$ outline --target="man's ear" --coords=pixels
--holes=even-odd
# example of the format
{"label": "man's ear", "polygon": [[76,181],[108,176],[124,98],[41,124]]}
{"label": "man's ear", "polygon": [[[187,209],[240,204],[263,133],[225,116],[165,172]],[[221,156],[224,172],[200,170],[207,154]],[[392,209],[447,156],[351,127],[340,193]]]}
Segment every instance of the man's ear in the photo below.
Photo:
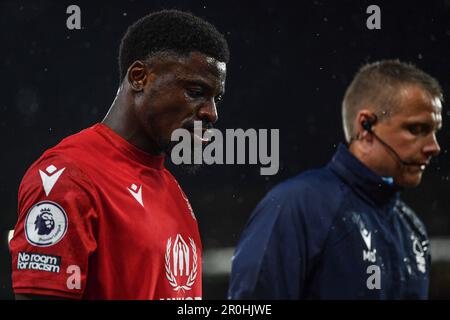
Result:
{"label": "man's ear", "polygon": [[127,74],[127,78],[131,88],[135,91],[138,92],[143,90],[148,79],[147,74],[147,69],[145,63],[139,60],[136,60],[128,69]]}
{"label": "man's ear", "polygon": [[372,128],[376,123],[376,118],[373,112],[368,109],[363,109],[358,112],[358,113],[355,119],[354,126],[354,130],[356,134],[356,136],[358,140],[362,139],[366,139],[370,142],[372,138],[371,134],[364,128],[363,123],[365,122],[370,124]]}

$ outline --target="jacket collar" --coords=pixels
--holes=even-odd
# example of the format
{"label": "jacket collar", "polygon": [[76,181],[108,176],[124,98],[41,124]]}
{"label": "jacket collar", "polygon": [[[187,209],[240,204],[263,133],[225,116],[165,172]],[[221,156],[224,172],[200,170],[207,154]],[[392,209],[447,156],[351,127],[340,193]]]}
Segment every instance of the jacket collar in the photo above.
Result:
{"label": "jacket collar", "polygon": [[399,197],[399,192],[401,188],[395,185],[390,177],[386,178],[380,176],[375,173],[365,165],[350,152],[347,146],[341,143],[329,164],[328,163],[329,168],[333,171],[343,180],[356,192],[366,199],[377,205],[381,205],[389,203],[392,200]]}

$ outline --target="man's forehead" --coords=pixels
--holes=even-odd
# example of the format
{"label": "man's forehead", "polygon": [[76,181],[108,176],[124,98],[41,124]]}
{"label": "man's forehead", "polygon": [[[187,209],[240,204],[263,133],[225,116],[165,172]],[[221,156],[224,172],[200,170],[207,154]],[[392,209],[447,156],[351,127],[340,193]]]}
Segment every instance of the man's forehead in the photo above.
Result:
{"label": "man's forehead", "polygon": [[194,51],[186,55],[178,54],[174,52],[164,52],[150,59],[149,63],[153,68],[161,70],[170,71],[168,70],[179,72],[181,71],[207,75],[208,73],[220,78],[224,78],[226,74],[226,63],[199,52]]}
{"label": "man's forehead", "polygon": [[214,58],[198,52],[194,52],[189,55],[189,58],[184,60],[184,66],[186,67],[186,71],[204,76],[211,77],[215,77],[219,79],[219,81],[224,81],[226,74],[226,64],[217,60]]}
{"label": "man's forehead", "polygon": [[438,97],[433,97],[432,100],[433,110],[434,108],[436,113],[437,112],[441,113],[442,111],[442,102],[440,98]]}
{"label": "man's forehead", "polygon": [[401,112],[405,115],[416,115],[422,113],[441,113],[442,109],[442,103],[440,98],[433,95],[424,89],[418,86],[410,86],[402,89],[402,101]]}
{"label": "man's forehead", "polygon": [[210,68],[221,75],[227,74],[226,73],[226,64],[225,62],[221,62],[217,60],[214,58],[207,56],[206,59],[207,64],[211,67]]}
{"label": "man's forehead", "polygon": [[215,59],[211,57],[198,53],[193,53],[187,58],[179,60],[176,69],[176,75],[178,79],[188,80],[190,79],[195,80],[195,79],[204,81],[208,82],[212,86],[219,87],[222,92],[224,89],[226,73],[226,64]]}

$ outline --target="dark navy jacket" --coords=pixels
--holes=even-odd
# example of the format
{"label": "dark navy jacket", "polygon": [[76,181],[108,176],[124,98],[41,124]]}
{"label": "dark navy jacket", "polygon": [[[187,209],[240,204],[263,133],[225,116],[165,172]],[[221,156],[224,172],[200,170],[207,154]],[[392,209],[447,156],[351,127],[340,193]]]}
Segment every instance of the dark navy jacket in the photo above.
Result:
{"label": "dark navy jacket", "polygon": [[269,192],[255,209],[242,235],[233,258],[229,294],[229,299],[426,299],[428,294],[430,258],[426,231],[420,220],[399,198],[399,190],[387,179],[383,179],[371,171],[348,151],[347,147],[341,144],[330,163],[321,169],[308,171],[282,183]]}

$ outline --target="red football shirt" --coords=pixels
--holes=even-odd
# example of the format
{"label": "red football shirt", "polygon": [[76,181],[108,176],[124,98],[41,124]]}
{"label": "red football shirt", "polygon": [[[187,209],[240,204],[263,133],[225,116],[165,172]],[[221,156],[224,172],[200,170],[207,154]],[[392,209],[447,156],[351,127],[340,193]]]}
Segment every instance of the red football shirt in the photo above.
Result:
{"label": "red football shirt", "polygon": [[197,222],[187,199],[176,180],[163,166],[164,158],[147,154],[129,143],[105,125],[97,124],[67,138],[56,146],[46,151],[27,171],[20,185],[18,201],[18,220],[10,247],[13,263],[12,281],[15,293],[46,295],[82,299],[202,299],[202,251]]}

